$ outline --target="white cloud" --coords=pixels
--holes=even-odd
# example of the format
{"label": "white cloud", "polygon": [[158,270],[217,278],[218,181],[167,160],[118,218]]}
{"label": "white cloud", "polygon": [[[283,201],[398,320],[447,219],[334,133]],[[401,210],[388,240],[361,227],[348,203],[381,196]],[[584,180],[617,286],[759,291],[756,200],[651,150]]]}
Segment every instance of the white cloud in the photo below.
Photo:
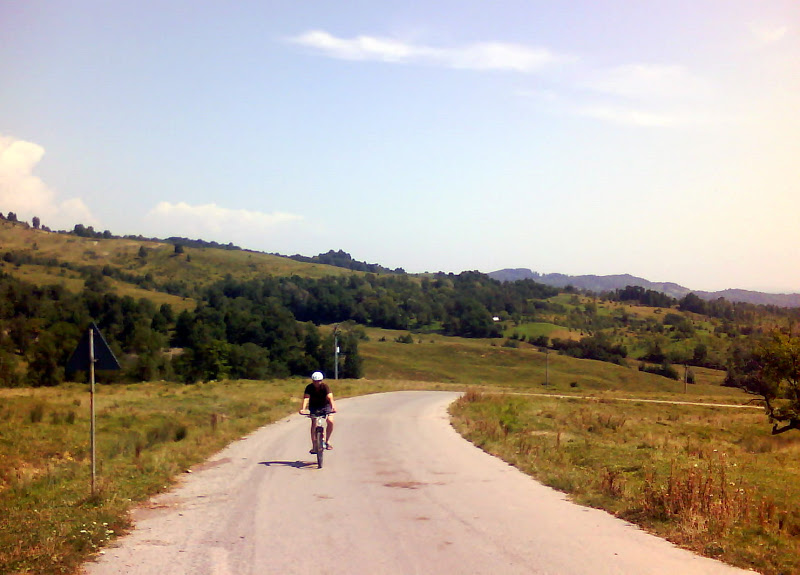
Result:
{"label": "white cloud", "polygon": [[389,39],[385,39],[366,36],[360,36],[353,39],[343,39],[337,38],[324,31],[310,31],[305,34],[289,39],[294,43],[317,49],[332,57],[343,59],[358,60],[374,60],[392,62],[403,62],[415,57],[419,58],[426,56],[426,49],[413,46]]}
{"label": "white cloud", "polygon": [[759,42],[763,44],[774,44],[779,42],[785,38],[789,32],[789,27],[785,26],[777,26],[751,25],[751,32]]}
{"label": "white cloud", "polygon": [[550,89],[520,89],[515,92],[516,95],[521,97],[534,99],[546,102],[558,102],[561,98],[557,91]]}
{"label": "white cloud", "polygon": [[511,70],[524,73],[537,71],[559,60],[559,58],[549,51],[542,48],[533,48],[517,44],[489,43],[479,43],[459,49],[441,51],[440,58],[444,64],[457,68],[481,70]]}
{"label": "white cloud", "polygon": [[268,214],[262,212],[225,208],[215,204],[191,205],[184,202],[175,203],[159,202],[148,214],[149,223],[159,230],[161,234],[175,235],[219,241],[225,243],[232,241],[245,247],[251,247],[258,244],[258,239],[290,224],[302,221],[302,216],[280,212]]}
{"label": "white cloud", "polygon": [[596,107],[588,107],[579,109],[577,114],[614,123],[642,127],[667,127],[676,124],[677,120],[672,116],[628,108],[603,107],[598,106]]}
{"label": "white cloud", "polygon": [[58,227],[68,227],[70,230],[74,225],[74,223],[82,223],[88,225],[97,226],[98,222],[89,209],[81,199],[77,198],[74,198],[63,201],[58,207],[58,220],[68,222]]}
{"label": "white cloud", "polygon": [[479,43],[453,48],[443,48],[412,44],[393,39],[370,36],[358,36],[352,39],[338,38],[324,31],[310,31],[289,39],[294,43],[316,49],[330,57],[351,60],[430,64],[459,69],[482,70],[505,70],[527,73],[535,72],[564,58],[546,49],[517,44],[493,42]]}
{"label": "white cloud", "polygon": [[44,148],[34,143],[7,136],[0,135],[0,210],[6,212],[11,211],[16,213],[20,219],[30,221],[34,216],[38,216],[43,224],[52,228],[63,228],[70,229],[77,223],[89,225],[98,225],[96,220],[89,209],[81,199],[77,198],[59,201],[55,192],[33,173],[35,166],[41,161],[45,152]]}
{"label": "white cloud", "polygon": [[615,123],[644,127],[664,127],[693,124],[706,124],[712,121],[719,121],[720,111],[714,97],[715,90],[711,83],[693,74],[685,66],[642,64],[623,65],[599,70],[586,74],[585,78],[576,84],[588,93],[588,103],[573,106],[573,111],[581,115]]}
{"label": "white cloud", "polygon": [[685,67],[676,65],[629,64],[595,72],[583,85],[591,90],[607,94],[633,99],[666,99],[702,96],[708,93],[709,87],[707,83],[691,75]]}

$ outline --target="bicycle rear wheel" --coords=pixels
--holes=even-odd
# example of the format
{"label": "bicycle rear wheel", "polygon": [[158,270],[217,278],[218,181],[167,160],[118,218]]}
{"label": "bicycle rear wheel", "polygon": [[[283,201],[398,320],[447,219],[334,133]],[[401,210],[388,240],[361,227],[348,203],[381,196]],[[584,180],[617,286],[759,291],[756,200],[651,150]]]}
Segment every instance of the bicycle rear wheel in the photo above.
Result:
{"label": "bicycle rear wheel", "polygon": [[318,467],[319,468],[323,468],[323,459],[325,447],[324,444],[324,433],[321,427],[317,427],[315,434],[315,445]]}

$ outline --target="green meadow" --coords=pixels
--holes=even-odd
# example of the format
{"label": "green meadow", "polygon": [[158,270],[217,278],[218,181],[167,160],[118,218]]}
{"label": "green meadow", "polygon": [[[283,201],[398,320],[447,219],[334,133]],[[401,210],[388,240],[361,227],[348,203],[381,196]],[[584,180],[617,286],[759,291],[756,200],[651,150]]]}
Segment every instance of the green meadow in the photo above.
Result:
{"label": "green meadow", "polygon": [[[706,403],[745,404],[748,398],[739,391],[718,387],[719,375],[705,374],[707,381],[688,386],[628,367],[543,353],[532,347],[506,348],[500,340],[467,340],[434,335],[414,336],[414,344],[395,342],[404,332],[368,329],[368,341],[361,342],[368,378],[335,382],[338,397],[402,389],[470,390],[453,408],[455,425],[468,439],[585,504],[601,507],[699,552],[772,574],[797,570],[797,521],[788,503],[797,498],[797,441],[793,436],[772,438],[760,410],[622,401],[629,399]],[[82,562],[128,528],[131,507],[168,488],[177,477],[230,442],[297,409],[301,379],[273,381],[228,381],[196,384],[154,383],[97,386],[98,490],[93,496],[89,490],[87,386],[67,384],[52,388],[0,389],[0,573],[74,573]],[[697,486],[703,486],[702,501],[690,500]]]}
{"label": "green meadow", "polygon": [[679,545],[738,566],[772,574],[800,572],[800,515],[795,504],[800,493],[800,436],[772,436],[762,411],[722,407],[597,399],[526,396],[471,390],[451,408],[455,427],[469,440],[550,486],[569,494],[577,503],[605,509]]}

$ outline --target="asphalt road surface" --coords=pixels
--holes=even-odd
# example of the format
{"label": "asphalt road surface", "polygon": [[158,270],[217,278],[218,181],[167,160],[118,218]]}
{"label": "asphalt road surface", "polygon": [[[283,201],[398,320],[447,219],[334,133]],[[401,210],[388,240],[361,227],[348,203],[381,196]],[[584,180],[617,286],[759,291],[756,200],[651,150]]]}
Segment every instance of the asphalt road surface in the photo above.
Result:
{"label": "asphalt road surface", "polygon": [[153,499],[134,514],[135,529],[85,568],[88,575],[147,574],[433,574],[551,574],[555,575],[650,574],[729,574],[746,572],[684,551],[602,511],[573,505],[561,494],[542,485],[462,439],[450,426],[445,408],[457,395],[449,392],[399,392],[338,400],[337,426],[322,470],[317,468],[310,450],[309,420],[296,414],[234,443],[186,476],[178,487]]}

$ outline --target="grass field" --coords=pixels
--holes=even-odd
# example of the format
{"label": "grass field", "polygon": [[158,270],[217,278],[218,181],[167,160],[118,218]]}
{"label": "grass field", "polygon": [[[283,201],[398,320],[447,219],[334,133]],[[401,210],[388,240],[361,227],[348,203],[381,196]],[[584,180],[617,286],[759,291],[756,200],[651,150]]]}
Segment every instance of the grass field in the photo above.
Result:
{"label": "grass field", "polygon": [[[222,279],[228,274],[242,280],[270,275],[277,276],[297,276],[317,278],[335,275],[350,275],[358,272],[326,265],[299,262],[283,257],[257,252],[203,248],[185,247],[183,254],[174,254],[174,245],[166,242],[115,238],[111,239],[84,238],[73,235],[48,232],[0,220],[0,244],[4,251],[29,254],[41,259],[54,258],[58,261],[78,265],[108,266],[141,276],[150,273],[156,282],[171,281],[184,281],[193,286],[206,285]],[[68,283],[58,267],[49,270],[44,266],[16,266],[4,265],[3,271],[35,283]],[[143,247],[147,253],[145,257],[139,257],[139,250]],[[37,271],[33,268],[44,268]]]}
{"label": "grass field", "polygon": [[[401,389],[483,390],[455,409],[458,425],[472,440],[587,503],[608,508],[635,521],[647,516],[624,507],[629,492],[635,498],[638,483],[660,486],[669,480],[670,449],[676,449],[675,482],[717,478],[722,468],[739,489],[746,485],[754,506],[765,500],[757,522],[747,527],[769,536],[752,535],[752,541],[780,559],[765,564],[764,572],[776,565],[793,566],[789,559],[798,549],[775,524],[796,525],[781,505],[786,498],[794,497],[796,451],[791,436],[772,440],[761,412],[713,408],[613,401],[629,397],[743,404],[747,398],[737,391],[718,387],[719,373],[709,370],[684,392],[682,384],[631,368],[537,352],[533,347],[502,348],[502,340],[466,340],[433,335],[415,336],[413,345],[394,342],[403,332],[367,330],[369,340],[361,343],[368,378],[336,382],[334,390],[338,397]],[[84,385],[65,385],[54,388],[0,390],[0,573],[74,573],[82,561],[127,528],[130,507],[164,489],[191,465],[203,461],[231,441],[296,410],[304,381],[296,379],[270,382],[241,381],[188,385],[161,383],[98,386],[97,398],[99,489],[93,497],[89,492],[88,445],[88,394]],[[731,555],[732,545],[748,541],[747,532],[738,539],[718,538],[701,548],[704,553],[761,566],[746,553]],[[681,530],[681,544],[697,548],[693,535],[705,522]],[[676,520],[667,513],[649,527],[662,534]],[[646,504],[665,507],[669,502],[654,489]],[[561,400],[536,395],[544,393],[573,395],[573,399]],[[737,468],[719,467],[736,453]],[[705,476],[688,476],[696,462]],[[543,468],[542,460],[550,458],[555,469]],[[597,492],[574,488],[598,484]],[[729,454],[724,462],[717,453]]]}
{"label": "grass field", "polygon": [[0,573],[73,573],[81,561],[127,527],[127,511],[130,506],[165,488],[178,474],[241,435],[288,412],[291,404],[290,385],[243,382],[234,385],[214,384],[191,386],[168,384],[141,384],[134,386],[100,386],[97,393],[98,451],[98,492],[92,497],[89,487],[88,411],[89,399],[85,387],[73,385],[55,388],[0,391],[0,537]]}
{"label": "grass field", "polygon": [[749,400],[741,391],[719,387],[725,372],[701,368],[693,368],[697,383],[685,387],[683,383],[659,376],[638,371],[638,362],[628,367],[592,360],[578,360],[551,352],[545,353],[530,345],[523,344],[518,348],[502,347],[502,340],[465,339],[435,335],[415,335],[413,344],[398,343],[394,339],[408,332],[385,330],[367,329],[369,340],[360,344],[359,350],[367,366],[367,376],[373,378],[457,383],[467,386],[490,386],[494,388],[520,391],[586,393],[592,394],[637,393],[649,397],[674,397],[677,393],[694,399],[708,395],[716,397],[725,396],[730,403]]}
{"label": "grass field", "polygon": [[545,336],[551,339],[555,338],[564,339],[580,339],[580,334],[565,327],[545,322],[530,322],[508,327],[504,331],[505,337],[520,336],[524,336],[529,339],[541,336]]}
{"label": "grass field", "polygon": [[713,407],[539,397],[502,395],[472,391],[467,393],[452,409],[456,428],[471,441],[551,486],[570,494],[577,502],[606,509],[680,545],[736,565],[775,575],[800,572],[800,515],[795,504],[800,496],[800,436],[771,436],[762,411]]}
{"label": "grass field", "polygon": [[76,293],[80,292],[84,287],[84,281],[78,272],[61,268],[57,268],[39,265],[28,264],[22,265],[15,265],[0,260],[0,270],[21,280],[37,285],[61,285],[71,292]]}

